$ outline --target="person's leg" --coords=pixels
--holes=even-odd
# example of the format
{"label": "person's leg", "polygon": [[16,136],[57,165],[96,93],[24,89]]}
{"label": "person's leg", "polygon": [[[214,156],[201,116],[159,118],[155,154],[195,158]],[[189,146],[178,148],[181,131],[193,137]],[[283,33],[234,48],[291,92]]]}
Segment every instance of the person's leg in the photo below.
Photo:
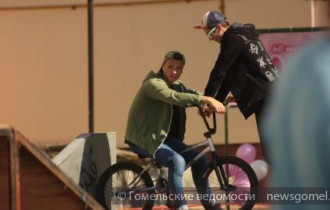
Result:
{"label": "person's leg", "polygon": [[[205,198],[211,198],[211,191],[209,185],[209,184],[204,182],[203,175],[206,170],[207,166],[207,162],[205,157],[202,157],[191,166],[193,180],[196,187],[198,193],[205,196],[202,197]],[[171,148],[178,153],[189,147],[185,144],[179,139],[172,138],[170,141],[165,141],[165,144],[169,146]],[[182,154],[181,154],[185,161],[187,163],[194,159],[199,153],[195,150],[191,150]],[[201,201],[205,209],[214,209],[214,202],[210,202],[210,199],[206,199]]]}
{"label": "person's leg", "polygon": [[184,197],[184,194],[182,180],[183,173],[185,169],[185,161],[181,155],[180,155],[168,146],[164,144],[162,144],[155,154],[155,158],[156,162],[164,166],[168,167],[168,183],[170,188],[171,194],[171,198],[174,198],[174,204],[176,209],[178,209],[183,206],[186,205],[186,201]]}
{"label": "person's leg", "polygon": [[266,102],[260,102],[256,108],[255,114],[257,129],[260,141],[260,145],[262,150],[263,155],[265,159],[268,163],[270,161],[268,157],[266,156],[268,155],[267,152],[264,137],[263,133],[261,129],[262,128],[263,116]]}

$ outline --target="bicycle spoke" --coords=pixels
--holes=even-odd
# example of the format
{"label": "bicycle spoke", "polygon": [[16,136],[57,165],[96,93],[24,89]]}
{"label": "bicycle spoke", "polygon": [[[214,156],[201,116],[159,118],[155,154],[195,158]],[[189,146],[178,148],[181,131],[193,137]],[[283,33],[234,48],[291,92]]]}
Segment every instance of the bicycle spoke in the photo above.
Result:
{"label": "bicycle spoke", "polygon": [[142,168],[136,164],[128,163],[118,163],[108,170],[110,171],[100,178],[100,192],[97,193],[101,195],[101,203],[108,209],[131,209],[136,208],[140,209],[146,205],[152,206],[153,203],[149,202],[142,198],[148,197],[147,195],[154,192],[153,184],[149,175],[145,173],[142,174]]}
{"label": "bicycle spoke", "polygon": [[[254,190],[257,186],[257,180],[254,173],[248,164],[241,160],[233,157],[221,158],[222,161],[218,161],[216,169],[213,165],[206,171],[206,176],[212,191],[216,203],[220,204],[223,209],[225,205],[227,209],[248,209],[252,208],[255,202],[255,190]],[[215,169],[220,170],[220,166],[222,168],[225,174],[225,177],[228,181],[228,185],[226,185],[222,188],[219,183],[219,181]]]}

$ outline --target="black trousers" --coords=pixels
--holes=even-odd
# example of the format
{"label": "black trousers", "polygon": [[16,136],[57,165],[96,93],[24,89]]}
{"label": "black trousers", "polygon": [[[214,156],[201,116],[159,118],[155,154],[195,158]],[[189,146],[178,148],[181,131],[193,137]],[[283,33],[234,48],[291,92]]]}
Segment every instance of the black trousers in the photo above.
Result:
{"label": "black trousers", "polygon": [[260,141],[261,149],[262,149],[262,153],[266,161],[269,162],[269,158],[267,156],[267,148],[265,138],[262,131],[262,127],[263,119],[265,111],[266,102],[264,101],[262,101],[258,103],[255,108],[255,115],[257,128]]}

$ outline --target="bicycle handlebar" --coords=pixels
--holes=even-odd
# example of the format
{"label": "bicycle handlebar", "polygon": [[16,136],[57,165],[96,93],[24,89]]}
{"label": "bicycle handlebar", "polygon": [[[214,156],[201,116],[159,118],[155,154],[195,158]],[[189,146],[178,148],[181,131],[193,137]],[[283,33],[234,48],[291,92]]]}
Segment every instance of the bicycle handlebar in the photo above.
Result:
{"label": "bicycle handlebar", "polygon": [[201,115],[206,126],[208,130],[208,132],[204,133],[205,138],[206,137],[209,137],[214,134],[216,133],[217,126],[216,121],[216,113],[214,112],[212,113],[213,117],[212,115],[213,121],[213,128],[211,128],[209,123],[207,119],[206,118],[206,117],[203,113],[203,111],[201,107],[198,107],[200,114]]}

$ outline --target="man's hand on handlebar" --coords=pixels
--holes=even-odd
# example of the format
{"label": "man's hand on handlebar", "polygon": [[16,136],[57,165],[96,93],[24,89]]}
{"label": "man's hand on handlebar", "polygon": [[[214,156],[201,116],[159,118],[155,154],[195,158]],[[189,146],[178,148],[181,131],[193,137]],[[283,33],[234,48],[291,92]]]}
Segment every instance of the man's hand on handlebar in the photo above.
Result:
{"label": "man's hand on handlebar", "polygon": [[220,113],[224,113],[226,112],[226,108],[222,103],[211,97],[207,96],[205,96],[205,102],[210,106],[206,106],[208,107],[202,109],[203,111],[203,113],[199,113],[207,116],[209,116],[214,112]]}

